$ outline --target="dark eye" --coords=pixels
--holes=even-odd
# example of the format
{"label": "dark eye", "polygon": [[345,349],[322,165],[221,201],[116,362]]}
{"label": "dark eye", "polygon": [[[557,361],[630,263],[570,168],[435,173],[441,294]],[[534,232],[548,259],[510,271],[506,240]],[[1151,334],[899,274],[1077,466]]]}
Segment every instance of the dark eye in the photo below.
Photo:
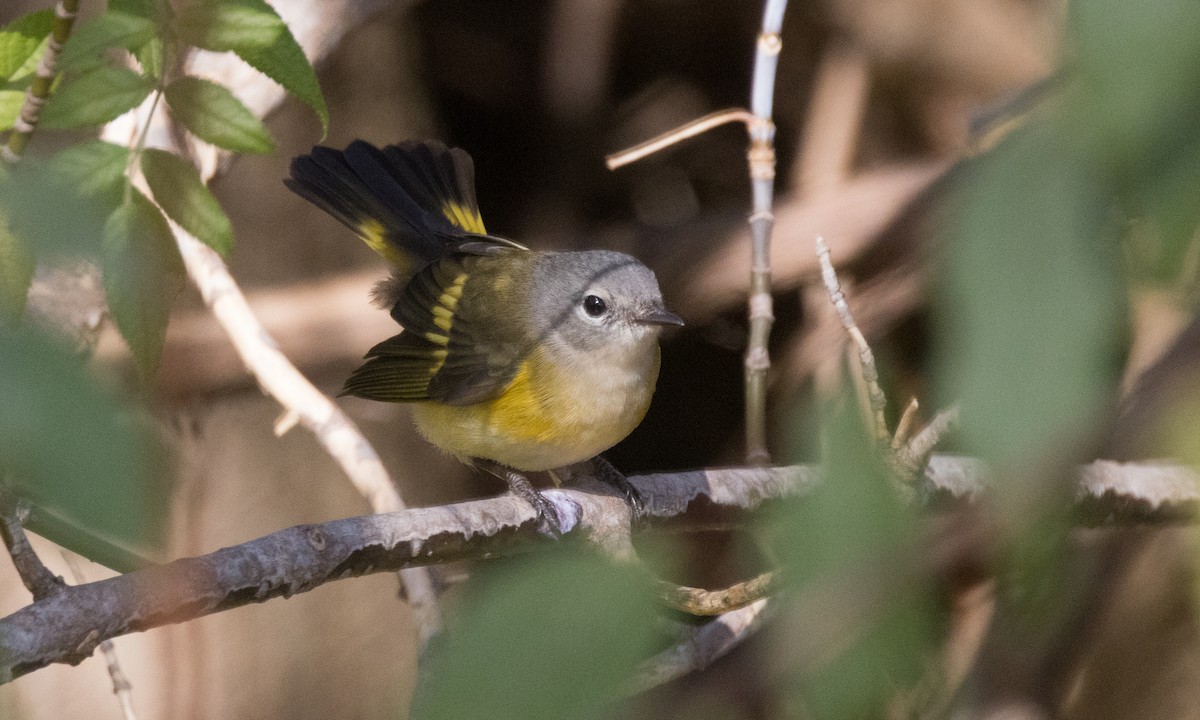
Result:
{"label": "dark eye", "polygon": [[595,295],[588,295],[584,298],[583,305],[586,313],[591,317],[598,318],[607,312],[607,303],[601,298]]}

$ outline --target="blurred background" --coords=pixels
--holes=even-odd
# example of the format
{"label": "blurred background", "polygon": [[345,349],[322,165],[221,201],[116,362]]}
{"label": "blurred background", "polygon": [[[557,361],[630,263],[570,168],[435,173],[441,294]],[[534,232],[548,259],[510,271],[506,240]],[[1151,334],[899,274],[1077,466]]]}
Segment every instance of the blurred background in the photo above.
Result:
{"label": "blurred background", "polygon": [[[488,230],[538,248],[611,248],[637,255],[658,274],[666,301],[689,325],[664,341],[662,375],[644,425],[607,456],[626,473],[737,464],[742,461],[742,356],[745,344],[749,190],[744,129],[729,125],[611,173],[603,156],[714,110],[747,104],[760,4],[668,0],[544,0],[498,5],[481,0],[388,3],[317,68],[332,116],[326,140],[309,108],[290,101],[267,120],[280,148],[273,155],[238,158],[213,185],[236,230],[230,268],[280,347],[317,385],[334,394],[369,346],[395,332],[390,317],[368,304],[369,289],[387,273],[382,261],[330,218],[282,187],[290,159],[318,142],[339,147],[359,137],[380,145],[408,138],[436,138],[467,149],[475,158],[479,201]],[[1036,223],[1081,207],[1106,216],[1113,201],[1086,183],[1086,165],[1122,139],[1082,143],[1058,166],[1053,153],[1028,151],[1042,174],[973,169],[991,146],[988,134],[1043,103],[1031,88],[1066,67],[1089,67],[1089,48],[1064,41],[1073,8],[1060,0],[796,0],[787,7],[775,102],[778,167],[774,252],[775,307],[770,398],[775,459],[816,461],[820,399],[836,396],[846,377],[845,339],[819,278],[812,240],[826,237],[856,316],[881,362],[892,420],[910,396],[922,399],[926,420],[941,401],[972,395],[971,378],[955,364],[983,356],[1025,379],[1047,366],[1046,381],[1060,388],[1053,353],[1014,364],[974,337],[1005,338],[1006,329],[971,323],[972,312],[1020,319],[1032,305],[961,304],[961,318],[937,304],[962,288],[1009,280],[1028,266],[1045,268],[1025,293],[1002,287],[986,298],[1050,298],[1037,314],[1099,329],[1080,340],[1034,323],[1013,330],[1096,350],[1079,363],[1099,366],[1080,422],[1067,409],[1057,453],[1038,452],[1029,467],[1050,467],[1103,452],[1120,388],[1157,357],[1191,315],[1190,271],[1195,223],[1180,222],[1186,242],[1169,245],[1160,225],[1117,223],[1128,244],[1062,245],[1074,253],[1056,253],[1054,229]],[[116,641],[145,718],[402,717],[417,679],[411,620],[390,576],[374,576]],[[190,286],[176,301],[162,364],[152,388],[140,388],[116,331],[104,331],[94,361],[104,375],[144,396],[160,420],[175,467],[169,542],[173,557],[204,553],[295,524],[360,514],[368,508],[304,430],[273,436],[278,406],[259,391]],[[1103,617],[1089,615],[1089,663],[1064,674],[1061,709],[1067,717],[1200,717],[1200,666],[1185,532],[1170,529],[1144,536],[1124,557]],[[627,703],[614,716],[655,718],[916,717],[904,701],[849,703],[779,696],[778,646],[755,639],[712,667]],[[440,455],[414,433],[405,408],[347,398],[338,401],[370,436],[410,505],[440,504],[500,492],[501,486]],[[921,653],[901,658],[921,668],[934,659],[965,673],[993,612],[992,576],[973,555],[933,581]],[[100,659],[77,668],[52,667],[0,688],[0,715],[17,717],[118,717]],[[673,575],[692,584],[720,585],[789,552],[722,535],[700,535],[674,545]],[[976,194],[988,198],[1049,199],[1040,211],[1011,208],[1033,227],[1009,246],[975,235],[999,257],[940,254],[946,227],[1002,227],[1007,218],[951,211],[959,186],[979,176]],[[1163,139],[1156,157],[1182,158],[1172,202],[1195,203],[1191,151],[1174,153]],[[0,613],[27,603],[7,563],[0,563]],[[1161,93],[1178,99],[1198,71],[1178,64]],[[1195,117],[1154,135],[1193,149]],[[1072,284],[1072,268],[1112,255],[1094,279]],[[1149,45],[1186,48],[1193,26],[1184,34],[1141,38]],[[0,7],[0,23],[43,4],[19,0]],[[848,697],[876,697],[876,684],[848,681]],[[961,448],[987,454],[968,421]],[[887,688],[934,693],[909,677]],[[1112,307],[1101,320],[1070,306]],[[956,333],[965,343],[962,358],[944,347]],[[1057,202],[1076,190],[1088,197],[1069,207]],[[1130,443],[1119,451],[1134,456],[1151,445]],[[1155,59],[1194,60],[1184,49]],[[452,584],[465,569],[444,573]],[[819,673],[798,684],[810,690]]]}

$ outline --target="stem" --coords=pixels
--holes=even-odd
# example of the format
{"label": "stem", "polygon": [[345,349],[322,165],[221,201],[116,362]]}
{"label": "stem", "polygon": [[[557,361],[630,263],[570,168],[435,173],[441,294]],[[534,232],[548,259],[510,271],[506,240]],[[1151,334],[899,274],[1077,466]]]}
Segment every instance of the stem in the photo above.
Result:
{"label": "stem", "polygon": [[748,158],[753,194],[753,208],[750,218],[752,249],[749,306],[749,336],[745,364],[746,457],[749,464],[760,465],[770,462],[766,439],[766,400],[767,372],[770,366],[768,343],[774,319],[771,288],[770,240],[774,223],[773,200],[775,171],[774,126],[771,118],[776,70],[782,45],[780,34],[786,0],[767,0],[764,10],[762,26],[757,42],[751,96],[751,108],[754,118],[748,125],[750,140]]}
{"label": "stem", "polygon": [[11,163],[20,160],[40,119],[41,111],[49,96],[57,74],[56,69],[57,56],[71,33],[79,5],[79,0],[60,0],[55,9],[55,23],[48,41],[48,46],[36,69],[34,80],[26,94],[24,103],[5,146],[0,151],[0,157]]}

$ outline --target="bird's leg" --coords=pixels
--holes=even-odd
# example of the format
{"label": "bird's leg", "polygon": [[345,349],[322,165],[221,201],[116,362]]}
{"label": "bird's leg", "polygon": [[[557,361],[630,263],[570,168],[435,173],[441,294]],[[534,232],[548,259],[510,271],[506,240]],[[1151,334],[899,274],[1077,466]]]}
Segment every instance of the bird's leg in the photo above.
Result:
{"label": "bird's leg", "polygon": [[526,476],[507,466],[484,459],[476,459],[475,464],[496,477],[505,481],[511,493],[525,501],[534,509],[537,517],[537,528],[540,533],[554,539],[561,539],[562,531],[556,510],[548,499],[535,489]]}
{"label": "bird's leg", "polygon": [[615,488],[624,498],[630,508],[632,522],[637,523],[644,516],[644,502],[640,493],[618,469],[602,456],[598,455],[593,458],[593,465],[597,478]]}

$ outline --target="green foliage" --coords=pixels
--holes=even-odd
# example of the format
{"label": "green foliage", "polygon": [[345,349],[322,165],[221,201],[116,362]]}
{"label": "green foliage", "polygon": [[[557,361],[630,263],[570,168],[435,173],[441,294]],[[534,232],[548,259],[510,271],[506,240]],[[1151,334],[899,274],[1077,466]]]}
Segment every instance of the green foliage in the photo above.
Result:
{"label": "green foliage", "polygon": [[58,60],[58,69],[65,72],[85,70],[105,63],[105,53],[111,48],[121,48],[132,51],[148,43],[155,35],[156,28],[153,21],[139,16],[110,11],[99,16],[76,30],[64,46]]}
{"label": "green foliage", "polygon": [[228,90],[219,84],[196,77],[182,77],[168,85],[165,91],[165,98],[174,117],[196,136],[219,147],[239,152],[256,153],[268,153],[275,149],[274,142],[262,122],[256,117]]}
{"label": "green foliage", "polygon": [[32,281],[35,269],[35,259],[32,251],[26,242],[11,229],[5,213],[0,212],[0,319],[11,324],[17,323],[24,312],[28,291]]}
{"label": "green foliage", "polygon": [[22,16],[0,30],[0,131],[11,129],[23,103],[26,90],[32,82],[36,66],[47,46],[47,40],[54,21],[54,10],[42,10]]}
{"label": "green foliage", "polygon": [[104,124],[138,106],[154,88],[154,82],[135,72],[122,68],[101,66],[62,82],[47,102],[43,110],[41,121],[43,127],[54,129],[80,128]]}
{"label": "green foliage", "polygon": [[75,354],[30,330],[0,330],[0,451],[4,474],[18,494],[34,504],[30,528],[86,556],[126,570],[139,563],[137,555],[161,542],[161,528],[157,523],[165,514],[166,488],[150,486],[149,463],[151,448],[133,416],[89,377]]}
{"label": "green foliage", "polygon": [[412,717],[421,718],[516,720],[591,718],[619,698],[638,665],[652,650],[654,609],[648,588],[634,577],[630,569],[615,567],[598,559],[561,553],[539,557],[536,562],[514,562],[500,568],[485,568],[472,579],[471,597],[455,625],[429,654],[425,684],[417,690]]}
{"label": "green foliage", "polygon": [[129,159],[129,149],[110,143],[97,140],[69,147],[55,155],[49,162],[47,168],[49,172],[83,195],[97,200],[101,206],[110,211],[122,202],[126,181],[125,174]]}
{"label": "green foliage", "polygon": [[959,210],[950,231],[946,260],[942,366],[946,395],[963,403],[962,437],[967,449],[1001,469],[1053,456],[1056,448],[1092,429],[1115,385],[1122,335],[1122,292],[1112,187],[1105,184],[1094,163],[1077,152],[1053,127],[1034,126],[1015,136],[970,168],[957,196]]}
{"label": "green foliage", "polygon": [[328,111],[314,71],[290,31],[273,8],[262,0],[201,0],[187,7],[180,15],[177,26],[181,37],[194,46],[214,51],[231,51],[311,107],[321,122],[323,135],[328,132]]}
{"label": "green foliage", "polygon": [[148,149],[143,152],[141,162],[143,173],[156,201],[166,214],[186,230],[223,255],[228,255],[233,241],[231,224],[218,202],[201,179],[195,167],[175,154],[155,149]]}
{"label": "green foliage", "polygon": [[917,516],[914,507],[902,501],[884,463],[869,450],[875,443],[856,415],[857,406],[846,391],[822,424],[828,456],[824,459],[825,479],[811,494],[790,503],[770,527],[772,546],[783,567],[791,590],[780,599],[791,604],[782,609],[781,630],[774,635],[779,657],[792,664],[780,669],[791,679],[796,701],[812,718],[884,717],[883,709],[897,690],[913,686],[936,647],[934,603],[925,582],[927,571],[917,550]]}
{"label": "green foliage", "polygon": [[184,283],[184,267],[169,227],[157,208],[138,191],[132,190],[129,201],[119,206],[108,219],[104,227],[102,265],[105,293],[110,312],[117,327],[133,353],[140,375],[145,379],[152,377],[160,359],[169,313],[169,305]]}

